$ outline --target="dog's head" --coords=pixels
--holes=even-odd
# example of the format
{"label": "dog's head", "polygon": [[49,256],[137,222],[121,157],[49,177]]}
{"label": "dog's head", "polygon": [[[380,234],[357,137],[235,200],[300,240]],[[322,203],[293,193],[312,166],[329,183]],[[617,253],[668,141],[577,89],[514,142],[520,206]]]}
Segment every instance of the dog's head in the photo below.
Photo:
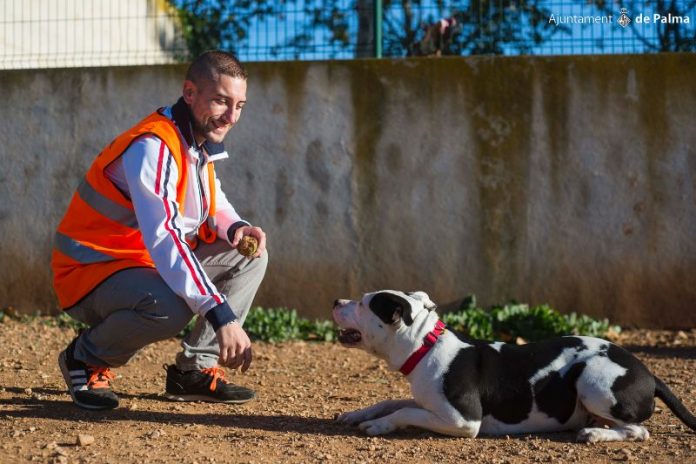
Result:
{"label": "dog's head", "polygon": [[426,293],[421,291],[408,293],[390,290],[384,290],[376,292],[367,293],[359,300],[336,300],[333,309],[333,317],[340,330],[338,341],[346,347],[358,347],[374,353],[380,356],[386,356],[389,351],[389,347],[395,344],[397,339],[404,341],[413,341],[421,339],[419,322],[426,317],[436,306]]}

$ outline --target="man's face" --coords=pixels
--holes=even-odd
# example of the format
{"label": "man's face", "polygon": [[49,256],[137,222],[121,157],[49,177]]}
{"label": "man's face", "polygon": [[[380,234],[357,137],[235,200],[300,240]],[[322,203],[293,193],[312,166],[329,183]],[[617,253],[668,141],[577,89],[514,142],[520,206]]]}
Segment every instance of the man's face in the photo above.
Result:
{"label": "man's face", "polygon": [[245,79],[221,74],[216,81],[202,81],[197,84],[187,79],[184,83],[183,98],[192,110],[194,136],[198,145],[206,140],[216,143],[221,143],[229,130],[236,124],[240,117],[242,109],[246,102],[246,95],[247,83]]}

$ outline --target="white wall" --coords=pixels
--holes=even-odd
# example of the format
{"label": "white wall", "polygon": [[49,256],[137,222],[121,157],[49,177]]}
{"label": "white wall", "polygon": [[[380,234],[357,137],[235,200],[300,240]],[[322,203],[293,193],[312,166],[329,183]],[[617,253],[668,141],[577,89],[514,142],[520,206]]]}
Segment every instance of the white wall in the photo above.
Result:
{"label": "white wall", "polygon": [[[484,305],[513,299],[531,303],[549,303],[560,309],[610,317],[623,324],[662,327],[696,326],[696,131],[692,130],[696,95],[696,56],[690,54],[663,55],[543,58],[465,58],[250,64],[249,99],[240,123],[230,134],[227,146],[232,157],[217,167],[236,209],[269,233],[270,267],[256,302],[263,305],[295,307],[304,315],[328,317],[332,300],[380,288],[423,289],[439,303],[455,303],[473,292]],[[173,103],[179,95],[184,66],[0,72],[4,98],[0,121],[0,303],[28,311],[54,309],[49,262],[52,234],[75,188],[95,155],[119,133],[160,105]]]}
{"label": "white wall", "polygon": [[176,54],[185,50],[178,21],[174,11],[165,0],[0,0],[0,69],[106,66],[174,63]]}

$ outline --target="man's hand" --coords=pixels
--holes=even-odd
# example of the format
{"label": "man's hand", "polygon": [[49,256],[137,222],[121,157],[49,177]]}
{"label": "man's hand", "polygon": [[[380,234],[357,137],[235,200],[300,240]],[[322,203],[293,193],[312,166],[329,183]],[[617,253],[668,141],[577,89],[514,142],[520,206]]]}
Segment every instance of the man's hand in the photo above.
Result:
{"label": "man's hand", "polygon": [[236,248],[243,236],[252,236],[256,238],[258,242],[258,248],[256,252],[251,257],[255,258],[260,257],[265,250],[266,246],[266,235],[264,231],[259,227],[251,226],[242,226],[235,230],[234,238],[231,244],[232,248]]}
{"label": "man's hand", "polygon": [[217,330],[216,335],[220,350],[218,362],[220,365],[235,369],[241,366],[241,371],[244,372],[248,369],[252,361],[252,356],[251,343],[247,334],[237,322],[233,322],[222,326]]}

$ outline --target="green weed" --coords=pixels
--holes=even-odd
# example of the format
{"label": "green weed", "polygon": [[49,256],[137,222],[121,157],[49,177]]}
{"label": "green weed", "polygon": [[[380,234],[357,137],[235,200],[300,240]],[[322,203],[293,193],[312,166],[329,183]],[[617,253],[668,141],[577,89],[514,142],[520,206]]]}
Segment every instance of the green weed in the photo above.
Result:
{"label": "green weed", "polygon": [[[250,309],[244,324],[244,329],[252,340],[268,341],[272,343],[295,340],[324,341],[335,341],[335,327],[331,321],[325,320],[311,320],[298,316],[296,309],[255,307]],[[183,337],[194,328],[196,320],[195,317],[178,336]]]}
{"label": "green weed", "polygon": [[[486,310],[478,307],[474,295],[464,300],[457,311],[441,315],[441,319],[451,328],[462,332],[475,339],[513,341],[519,337],[527,341],[535,341],[560,335],[580,335],[604,337],[611,332],[620,333],[620,327],[610,324],[607,319],[597,320],[585,315],[579,315],[575,313],[562,314],[547,305],[530,306],[525,304],[512,303],[494,306]],[[273,343],[296,340],[319,341],[336,341],[336,327],[331,320],[312,320],[299,316],[295,309],[254,307],[249,312],[244,325],[245,330],[253,340],[265,341]],[[41,323],[48,326],[73,329],[77,331],[87,326],[73,319],[62,311],[57,317],[41,317]],[[18,314],[13,308],[7,307],[0,310],[0,323],[7,319],[29,322],[40,315],[31,316]],[[192,318],[188,325],[178,334],[182,338],[192,330],[196,322],[196,318]]]}
{"label": "green weed", "polygon": [[575,313],[562,314],[547,305],[532,306],[514,303],[494,306],[487,310],[477,307],[476,299],[473,295],[464,300],[458,311],[442,315],[442,319],[448,326],[465,333],[471,337],[481,339],[511,341],[519,337],[527,341],[535,341],[556,336],[569,335],[580,335],[600,337],[604,337],[611,332],[620,333],[620,326],[611,325],[607,319],[596,320],[586,315],[579,315]]}
{"label": "green weed", "polygon": [[87,328],[87,325],[70,317],[67,313],[63,312],[54,317],[50,317],[42,318],[42,323],[48,326],[54,327],[67,328],[71,328],[77,331],[82,329]]}

